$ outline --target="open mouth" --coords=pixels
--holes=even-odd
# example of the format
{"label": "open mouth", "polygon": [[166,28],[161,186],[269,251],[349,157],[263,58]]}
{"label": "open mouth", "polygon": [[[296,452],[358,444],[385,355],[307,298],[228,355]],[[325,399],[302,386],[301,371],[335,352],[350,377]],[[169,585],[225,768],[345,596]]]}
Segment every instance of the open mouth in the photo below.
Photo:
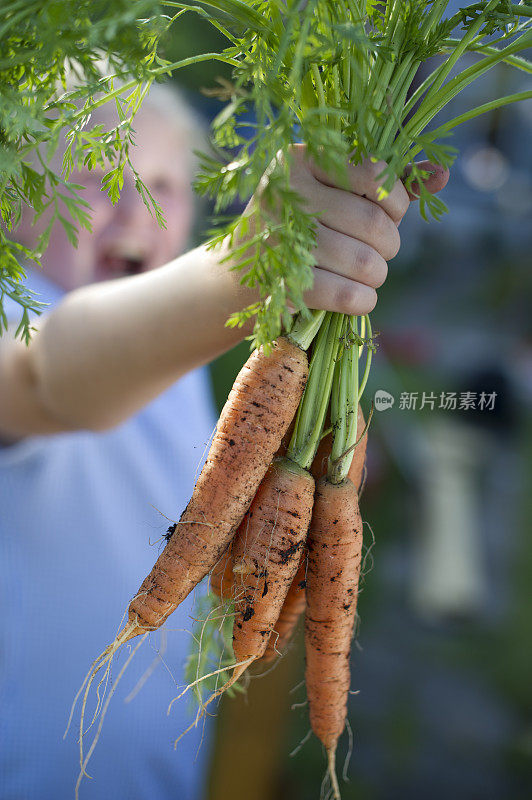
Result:
{"label": "open mouth", "polygon": [[146,267],[146,259],[139,254],[124,254],[114,253],[112,254],[104,254],[100,259],[101,270],[104,275],[109,278],[116,277],[137,275],[144,271]]}

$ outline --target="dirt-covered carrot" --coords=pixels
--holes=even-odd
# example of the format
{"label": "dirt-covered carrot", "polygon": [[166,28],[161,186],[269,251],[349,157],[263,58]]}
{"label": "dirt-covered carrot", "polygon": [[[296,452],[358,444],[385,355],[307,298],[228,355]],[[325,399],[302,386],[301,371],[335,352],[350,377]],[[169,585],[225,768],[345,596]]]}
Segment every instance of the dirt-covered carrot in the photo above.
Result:
{"label": "dirt-covered carrot", "polygon": [[314,480],[310,473],[288,459],[281,459],[272,464],[260,486],[249,510],[233,543],[233,564],[235,595],[235,614],[233,634],[233,651],[237,662],[262,656],[290,586],[297,570],[311,517],[314,493]]}
{"label": "dirt-covered carrot", "polygon": [[331,780],[335,797],[340,797],[335,771],[335,757],[337,742],[345,727],[350,676],[349,656],[355,621],[362,550],[362,522],[359,510],[357,490],[351,480],[346,479],[339,484],[332,484],[326,477],[317,482],[314,507],[308,540],[308,561],[306,586],[307,600],[305,619],[306,681],[311,724],[314,732],[323,744],[327,752]]}
{"label": "dirt-covered carrot", "polygon": [[[328,769],[334,796],[337,800],[340,796],[335,767],[336,745],[345,725],[350,677],[349,657],[355,621],[362,552],[362,522],[359,509],[358,488],[364,459],[353,457],[361,444],[359,426],[359,399],[368,372],[368,362],[361,382],[359,378],[359,331],[357,318],[352,318],[344,335],[344,346],[336,361],[330,408],[332,435],[331,455],[328,460],[327,475],[317,482],[313,515],[308,537],[307,598],[305,622],[306,678],[311,727],[327,751]],[[348,476],[351,468],[357,471],[355,484]]]}
{"label": "dirt-covered carrot", "polygon": [[[302,553],[312,510],[314,487],[314,479],[309,472],[283,457],[276,457],[267,472],[236,534],[232,544],[216,564],[210,578],[211,602],[216,613],[230,614],[232,619],[232,643],[225,639],[222,646],[236,666],[232,676],[218,693],[222,692],[238,679],[255,660],[261,660],[270,643],[273,624],[279,621],[279,614],[295,584],[294,573],[302,562]],[[304,590],[299,592],[303,599],[303,608],[294,609],[296,622],[304,607]],[[223,626],[215,626],[216,641]],[[192,652],[193,663],[197,663],[200,655]],[[277,653],[274,647],[270,661]],[[282,446],[278,452],[286,450]]]}
{"label": "dirt-covered carrot", "polygon": [[[210,580],[210,591],[220,599],[224,601],[233,599],[234,595],[233,579],[234,579],[233,569],[232,548],[230,545],[221,557],[212,570]],[[282,440],[280,446],[275,455],[276,460],[284,457],[287,451],[294,426],[294,420],[293,420]]]}
{"label": "dirt-covered carrot", "polygon": [[114,641],[95,661],[85,682],[80,727],[80,747],[81,779],[95,742],[84,759],[82,746],[84,734],[84,712],[89,690],[96,674],[103,668],[109,670],[114,654],[127,641],[140,634],[145,634],[158,628],[218,561],[231,540],[291,422],[299,403],[308,376],[308,361],[304,350],[292,338],[280,337],[268,353],[262,349],[254,351],[238,375],[223,410],[204,466],[196,484],[192,497],[153,568],[130,603],[127,622]]}
{"label": "dirt-covered carrot", "polygon": [[268,356],[261,349],[252,354],[237,377],[220,417],[210,450],[192,496],[174,532],[150,573],[143,582],[129,608],[130,636],[159,627],[220,558],[250,503],[294,415],[305,384],[307,373],[307,355],[288,338],[281,337]]}
{"label": "dirt-covered carrot", "polygon": [[210,578],[210,591],[221,600],[231,600],[233,593],[233,563],[231,553],[231,547],[230,545],[220,558],[212,570]]}
{"label": "dirt-covered carrot", "polygon": [[[306,582],[307,562],[306,553],[304,553],[300,565],[291,585],[262,659],[262,663],[269,663],[282,654],[290,641],[299,620],[305,609],[306,601]],[[348,476],[357,489],[361,487],[366,454],[367,440],[367,432],[361,435],[365,428],[365,420],[360,404],[358,409],[357,430],[359,440],[354,452]],[[311,468],[311,472],[317,481],[327,472],[327,463],[331,450],[332,434],[328,434],[321,441]]]}
{"label": "dirt-covered carrot", "polygon": [[282,655],[291,639],[298,622],[305,609],[306,601],[306,594],[305,590],[306,584],[307,559],[306,548],[302,555],[298,569],[293,579],[287,594],[280,613],[268,642],[266,649],[262,657],[261,662],[266,664],[272,662],[277,656]]}
{"label": "dirt-covered carrot", "polygon": [[[238,598],[233,633],[233,649],[237,663],[262,656],[299,564],[312,511],[314,480],[309,470],[315,455],[323,428],[334,371],[334,360],[339,348],[342,326],[341,315],[327,313],[314,347],[304,399],[299,408],[286,458],[276,462],[268,472],[233,542],[232,554],[235,577],[235,594]],[[325,379],[316,367],[325,363],[329,364]]]}

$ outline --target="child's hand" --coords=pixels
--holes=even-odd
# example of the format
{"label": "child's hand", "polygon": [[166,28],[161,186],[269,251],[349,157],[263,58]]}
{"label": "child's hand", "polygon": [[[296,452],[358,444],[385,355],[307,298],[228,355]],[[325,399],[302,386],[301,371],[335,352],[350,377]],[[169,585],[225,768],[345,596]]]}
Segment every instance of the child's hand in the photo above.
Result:
{"label": "child's hand", "polygon": [[[387,262],[398,254],[400,243],[398,227],[414,196],[408,193],[401,181],[397,181],[386,198],[377,200],[379,184],[376,180],[386,165],[382,162],[373,163],[369,158],[356,166],[348,166],[349,190],[338,188],[330,177],[305,157],[305,145],[296,145],[293,150],[292,187],[307,200],[308,211],[319,214],[316,256],[317,264],[314,270],[314,287],[304,295],[308,307],[356,315],[371,313],[377,301],[376,289],[384,283],[388,271]],[[446,185],[449,175],[447,170],[423,161],[422,167],[433,172],[424,185],[435,194]]]}

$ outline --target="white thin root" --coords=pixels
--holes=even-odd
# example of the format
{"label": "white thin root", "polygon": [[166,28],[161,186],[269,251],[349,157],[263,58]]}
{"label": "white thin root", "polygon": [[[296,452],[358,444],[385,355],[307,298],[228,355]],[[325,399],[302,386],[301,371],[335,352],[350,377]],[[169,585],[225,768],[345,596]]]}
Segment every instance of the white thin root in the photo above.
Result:
{"label": "white thin root", "polygon": [[290,708],[292,711],[298,708],[302,708],[308,705],[308,701],[307,699],[301,702],[292,704]]}
{"label": "white thin root", "polygon": [[309,739],[312,734],[312,730],[310,727],[307,733],[303,738],[299,744],[289,753],[289,757],[294,757],[303,747]]}
{"label": "white thin root", "polygon": [[[179,742],[192,728],[195,728],[206,713],[206,709],[209,704],[219,697],[236,682],[255,659],[254,657],[251,657],[242,662],[238,662],[233,666],[234,672],[232,676],[221,688],[216,691],[208,698],[206,702],[202,704],[198,710],[194,720],[186,729],[174,742],[174,749],[176,749]],[[189,685],[185,691],[206,678],[211,676],[206,674],[199,680]],[[210,675],[214,675],[232,668],[229,667],[222,670],[215,671]],[[171,704],[178,698],[174,698]]]}
{"label": "white thin root", "polygon": [[331,783],[333,794],[335,800],[341,800],[340,790],[336,773],[335,761],[336,749],[336,745],[327,750],[328,768],[328,773]]}
{"label": "white thin root", "polygon": [[100,660],[104,659],[107,651],[103,651],[92,663],[83,681],[81,686],[75,696],[72,704],[66,728],[63,736],[63,740],[67,737],[72,721],[76,705],[87,681],[92,676],[93,672],[96,668],[96,666]]}
{"label": "white thin root", "polygon": [[204,675],[187,685],[180,694],[173,698],[168,707],[167,711],[167,715],[169,715],[173,704],[187,693],[192,688],[209,678],[242,666],[245,668],[241,670],[237,670],[237,676],[233,675],[231,679],[219,690],[207,701],[206,706],[213,699],[235,683],[238,678],[245,670],[255,659],[252,657],[242,662],[238,662],[235,664],[220,668]]}
{"label": "white thin root", "polygon": [[[128,623],[117,636],[113,643],[106,648],[93,664],[74,700],[70,714],[66,734],[69,728],[77,701],[85,688],[81,709],[79,731],[79,748],[80,770],[75,789],[75,798],[78,800],[81,782],[84,776],[91,777],[85,770],[97,744],[110,701],[124,672],[148,634],[146,632],[129,655],[118,676],[112,685],[108,695],[104,702],[111,668],[114,657],[118,650],[131,638],[136,635],[138,628],[137,623]],[[97,687],[97,701],[95,713],[88,728],[84,728],[86,706],[90,690],[96,676],[105,665],[105,672]],[[89,749],[84,756],[83,745],[84,738],[99,714],[100,718],[97,730]],[[104,692],[100,697],[99,688],[105,682]]]}
{"label": "white thin root", "polygon": [[348,770],[350,761],[353,751],[354,742],[353,731],[348,719],[346,717],[346,729],[347,727],[349,741],[348,748],[344,764],[342,775],[344,781],[349,783]]}
{"label": "white thin root", "polygon": [[163,628],[161,632],[161,646],[154,659],[141,677],[132,691],[128,694],[124,700],[126,704],[132,701],[137,695],[151,676],[159,664],[164,662],[163,656],[167,648],[167,639],[166,632]]}

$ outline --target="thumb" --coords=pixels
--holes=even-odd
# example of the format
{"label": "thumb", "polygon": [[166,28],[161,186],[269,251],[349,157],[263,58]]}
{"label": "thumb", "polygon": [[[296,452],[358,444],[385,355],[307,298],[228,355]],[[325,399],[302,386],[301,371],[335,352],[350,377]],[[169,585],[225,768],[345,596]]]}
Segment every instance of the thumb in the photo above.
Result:
{"label": "thumb", "polygon": [[[429,192],[433,194],[437,193],[445,187],[449,179],[449,170],[441,166],[428,161],[416,162],[416,166],[421,169],[430,173],[423,181],[424,185]],[[408,192],[411,201],[419,198],[419,187],[417,181],[414,181]],[[411,167],[407,167],[405,171],[405,178],[411,171]]]}

